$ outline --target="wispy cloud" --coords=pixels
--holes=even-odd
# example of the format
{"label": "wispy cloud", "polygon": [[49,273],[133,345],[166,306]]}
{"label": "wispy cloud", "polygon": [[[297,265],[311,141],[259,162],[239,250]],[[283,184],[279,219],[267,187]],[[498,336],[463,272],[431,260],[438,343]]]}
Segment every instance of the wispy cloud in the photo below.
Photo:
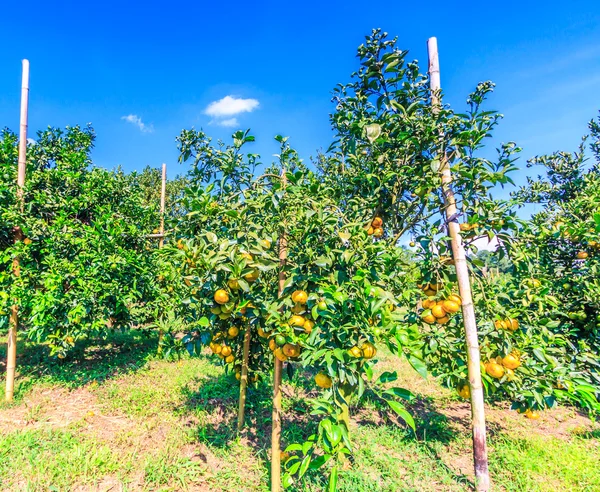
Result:
{"label": "wispy cloud", "polygon": [[129,114],[129,115],[121,117],[121,119],[138,127],[141,132],[146,133],[150,133],[154,131],[153,125],[148,125],[144,123],[139,115]]}
{"label": "wispy cloud", "polygon": [[235,127],[239,125],[237,118],[233,117],[235,118],[230,118],[222,120],[217,120],[214,122],[218,125],[225,127]]}
{"label": "wispy cloud", "polygon": [[220,118],[237,115],[246,112],[251,112],[259,107],[259,102],[257,99],[247,98],[247,99],[235,97],[235,96],[228,95],[218,101],[214,101],[209,104],[203,113],[216,118]]}

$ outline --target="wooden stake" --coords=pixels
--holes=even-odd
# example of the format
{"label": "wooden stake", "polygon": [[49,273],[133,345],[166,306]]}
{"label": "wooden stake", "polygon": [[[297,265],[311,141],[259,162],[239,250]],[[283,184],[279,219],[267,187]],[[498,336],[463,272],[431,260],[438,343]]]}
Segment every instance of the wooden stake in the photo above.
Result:
{"label": "wooden stake", "polygon": [[[271,492],[279,492],[281,489],[281,426],[282,401],[281,392],[280,388],[282,375],[283,364],[276,356],[274,362],[273,401],[272,426],[272,442],[271,465]],[[287,260],[287,239],[285,229],[279,240],[279,258],[280,264],[279,277],[278,296],[281,297],[283,293],[286,279],[284,268]],[[282,185],[285,187],[286,182],[285,169],[282,169]]]}
{"label": "wooden stake", "polygon": [[251,335],[251,330],[250,323],[246,323],[246,329],[244,338],[242,366],[240,382],[240,392],[238,414],[238,432],[241,431],[244,424],[245,406],[247,390],[248,370],[248,364]]}
{"label": "wooden stake", "polygon": [[164,162],[162,165],[162,179],[161,188],[160,211],[160,225],[159,232],[161,236],[159,242],[159,248],[162,248],[164,245],[164,222],[165,208],[166,186],[166,165]]}
{"label": "wooden stake", "polygon": [[[480,354],[476,321],[465,251],[457,218],[457,209],[456,202],[452,187],[452,176],[446,154],[442,150],[440,171],[442,180],[442,188],[445,204],[445,211],[453,255],[455,262],[459,291],[462,301],[462,309],[467,349],[467,358],[472,410],[472,426],[474,463],[476,486],[477,491],[488,491],[490,486],[487,452],[483,386],[481,377]],[[440,97],[439,93],[441,88],[437,39],[433,37],[428,40],[429,70],[432,105],[435,111],[439,111],[440,105]]]}
{"label": "wooden stake", "polygon": [[[23,189],[25,181],[28,117],[29,89],[29,60],[22,60],[22,84],[20,118],[20,126],[18,160],[17,187],[17,198],[21,212],[24,210],[24,193]],[[7,346],[6,383],[5,399],[9,402],[13,400],[14,390],[14,383],[16,367],[16,355],[17,335],[19,323],[18,308],[16,301],[11,308]],[[20,276],[20,261],[17,256],[13,261],[13,274],[16,278]],[[15,243],[23,239],[23,235],[20,228],[16,227],[14,231],[14,239]]]}

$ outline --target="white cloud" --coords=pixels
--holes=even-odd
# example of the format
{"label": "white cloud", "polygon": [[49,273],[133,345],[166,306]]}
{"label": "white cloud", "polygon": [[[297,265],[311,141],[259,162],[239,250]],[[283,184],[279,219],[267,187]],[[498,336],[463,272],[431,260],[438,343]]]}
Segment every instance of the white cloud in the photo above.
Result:
{"label": "white cloud", "polygon": [[239,125],[237,118],[233,117],[235,118],[232,118],[221,120],[216,121],[216,125],[217,124],[224,127],[235,127]]}
{"label": "white cloud", "polygon": [[246,112],[251,112],[259,107],[259,101],[251,98],[246,99],[228,95],[219,100],[211,102],[204,111],[207,115],[218,118],[235,115]]}
{"label": "white cloud", "polygon": [[141,117],[133,114],[129,114],[129,115],[120,117],[121,119],[126,121],[137,126],[141,132],[146,133],[150,133],[154,131],[153,126],[143,123]]}

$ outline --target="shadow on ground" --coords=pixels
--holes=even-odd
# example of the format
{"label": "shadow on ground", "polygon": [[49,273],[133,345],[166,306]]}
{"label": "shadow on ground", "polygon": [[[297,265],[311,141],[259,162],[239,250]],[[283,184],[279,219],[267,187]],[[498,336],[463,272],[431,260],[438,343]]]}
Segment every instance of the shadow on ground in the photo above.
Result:
{"label": "shadow on ground", "polygon": [[[17,348],[17,360],[16,399],[20,398],[35,384],[41,381],[69,388],[78,388],[94,381],[100,382],[112,378],[140,369],[156,352],[158,341],[157,333],[146,330],[129,330],[110,333],[103,339],[91,339],[78,341],[64,360],[50,356],[49,346],[20,339]],[[6,365],[6,345],[0,347],[0,372],[4,372]]]}

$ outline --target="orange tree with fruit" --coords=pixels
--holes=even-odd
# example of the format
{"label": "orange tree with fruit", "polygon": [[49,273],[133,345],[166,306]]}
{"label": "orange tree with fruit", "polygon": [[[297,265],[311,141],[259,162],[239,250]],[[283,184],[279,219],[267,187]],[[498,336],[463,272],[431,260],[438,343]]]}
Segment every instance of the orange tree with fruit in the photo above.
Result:
{"label": "orange tree with fruit", "polygon": [[[305,368],[312,375],[314,388],[319,390],[319,397],[310,400],[313,413],[322,417],[317,432],[302,443],[291,443],[286,452],[291,454],[285,465],[284,485],[289,485],[307,472],[328,464],[332,487],[337,482],[337,466],[352,450],[349,428],[349,400],[361,396],[368,387],[413,427],[413,421],[399,400],[412,397],[408,391],[382,386],[396,379],[397,375],[389,372],[375,378],[373,372],[378,346],[386,345],[422,371],[416,332],[398,323],[397,300],[391,291],[400,291],[405,281],[401,273],[409,266],[404,252],[388,248],[386,239],[369,234],[371,225],[384,226],[381,217],[365,215],[361,200],[346,204],[344,213],[332,198],[333,191],[307,170],[284,138],[276,137],[281,145],[280,162],[255,179],[245,179],[257,156],[242,155],[242,147],[253,139],[246,133],[235,133],[233,145],[215,148],[202,132],[187,131],[181,137],[182,160],[194,159],[196,178],[188,191],[187,215],[178,224],[180,239],[165,254],[173,257],[181,265],[183,278],[189,285],[189,298],[185,302],[192,329],[185,339],[192,352],[206,345],[231,368],[235,368],[243,353],[242,331],[251,329],[251,374],[263,377],[274,359]],[[277,252],[285,235],[287,261],[281,265]],[[280,272],[286,277],[282,295],[277,292]]]}
{"label": "orange tree with fruit", "polygon": [[[448,229],[440,172],[444,160],[449,164],[459,211],[449,219],[460,221],[460,234],[467,253],[479,332],[483,384],[488,398],[508,399],[529,416],[532,411],[554,405],[556,398],[586,406],[597,405],[597,350],[593,336],[584,334],[594,326],[598,288],[595,273],[597,226],[593,208],[597,194],[592,192],[597,175],[597,164],[585,178],[581,170],[584,152],[568,158],[579,162],[579,170],[567,172],[564,153],[543,161],[549,168],[549,181],[531,181],[529,192],[538,197],[561,191],[574,196],[571,205],[554,200],[554,212],[546,211],[527,223],[516,215],[524,196],[499,199],[493,197],[499,186],[514,185],[511,177],[520,148],[511,143],[501,145],[494,160],[481,156],[484,140],[490,136],[502,115],[482,108],[494,85],[490,82],[480,83],[468,99],[468,110],[457,114],[446,104],[434,110],[428,78],[385,33],[375,29],[358,51],[360,66],[349,84],[339,86],[334,92],[335,111],[331,119],[338,138],[328,154],[319,156],[318,165],[324,182],[336,191],[341,209],[354,197],[364,197],[364,206],[376,212],[388,226],[384,234],[396,248],[405,241],[414,255],[417,280],[405,305],[411,309],[403,321],[420,329],[424,339],[424,355],[430,370],[464,397],[470,396],[461,315],[458,311],[457,282]],[[492,255],[498,258],[508,257],[513,267],[507,275],[494,275],[476,257],[479,247],[499,245]],[[575,286],[579,277],[587,288],[583,303],[575,288],[561,298],[555,294]],[[560,313],[560,299],[568,300],[569,312],[552,319],[546,315],[550,307]],[[591,124],[596,139],[592,150],[598,153],[598,124]],[[543,239],[545,259],[538,250],[538,239]],[[587,365],[583,378],[578,370]],[[543,227],[554,222],[553,230]]]}

